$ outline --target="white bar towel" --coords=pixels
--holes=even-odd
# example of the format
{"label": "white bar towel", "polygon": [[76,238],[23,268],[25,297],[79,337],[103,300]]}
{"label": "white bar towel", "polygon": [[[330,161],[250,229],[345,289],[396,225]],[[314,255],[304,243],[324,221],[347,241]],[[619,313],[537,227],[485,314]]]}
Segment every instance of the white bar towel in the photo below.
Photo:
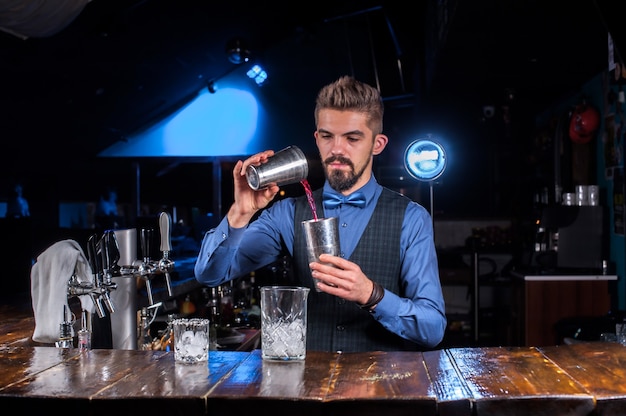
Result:
{"label": "white bar towel", "polygon": [[[74,273],[79,282],[91,282],[93,277],[90,265],[80,245],[75,240],[63,240],[55,243],[39,255],[36,262],[31,269],[31,293],[35,322],[35,327],[32,340],[36,342],[47,343],[53,343],[58,340],[60,333],[59,329],[63,316],[63,306],[68,304],[68,284],[71,277]],[[90,295],[79,296],[82,309],[92,312],[96,310]]]}

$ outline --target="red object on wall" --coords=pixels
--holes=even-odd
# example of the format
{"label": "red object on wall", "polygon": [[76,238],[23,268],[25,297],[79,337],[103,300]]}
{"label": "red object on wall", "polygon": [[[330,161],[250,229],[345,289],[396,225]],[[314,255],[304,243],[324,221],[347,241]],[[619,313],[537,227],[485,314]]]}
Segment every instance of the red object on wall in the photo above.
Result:
{"label": "red object on wall", "polygon": [[585,103],[577,105],[572,114],[570,120],[569,135],[571,140],[576,143],[583,144],[590,142],[593,138],[600,124],[600,117],[598,111],[593,107]]}

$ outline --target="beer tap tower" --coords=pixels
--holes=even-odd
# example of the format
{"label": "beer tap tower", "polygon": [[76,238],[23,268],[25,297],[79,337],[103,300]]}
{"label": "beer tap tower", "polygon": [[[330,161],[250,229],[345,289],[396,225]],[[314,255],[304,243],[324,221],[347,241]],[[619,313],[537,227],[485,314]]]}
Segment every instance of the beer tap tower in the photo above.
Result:
{"label": "beer tap tower", "polygon": [[[127,264],[120,265],[120,247],[118,243],[117,235],[121,235],[120,231],[106,230],[98,241],[95,234],[89,238],[87,246],[88,258],[93,277],[92,282],[78,282],[77,276],[72,276],[68,284],[68,296],[90,295],[99,318],[105,317],[107,312],[111,314],[122,314],[121,320],[115,319],[120,324],[113,328],[113,338],[114,348],[125,349],[137,349],[137,314],[136,301],[133,301],[136,296],[136,278],[145,279],[149,304],[155,306],[152,291],[152,279],[163,274],[169,296],[173,296],[170,272],[174,269],[175,263],[169,258],[171,249],[171,216],[166,212],[162,212],[159,217],[161,260],[152,260],[150,256],[151,242],[153,230],[147,229],[142,229],[140,234],[141,240],[142,260],[129,258],[128,252],[132,253],[134,247],[123,247],[124,259]],[[119,286],[123,286],[127,292],[122,310],[116,313],[115,306],[111,296],[117,290]],[[124,244],[132,246],[136,243],[136,238],[125,238]],[[112,280],[120,277],[129,279],[119,283]],[[121,342],[116,342],[116,337],[124,338]],[[112,319],[112,327],[116,326]]]}

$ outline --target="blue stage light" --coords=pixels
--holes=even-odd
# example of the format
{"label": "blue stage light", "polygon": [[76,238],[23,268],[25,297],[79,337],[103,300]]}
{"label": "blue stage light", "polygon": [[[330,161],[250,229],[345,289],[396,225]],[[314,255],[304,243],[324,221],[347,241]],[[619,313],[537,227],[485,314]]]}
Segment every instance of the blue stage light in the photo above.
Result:
{"label": "blue stage light", "polygon": [[246,72],[248,73],[246,73],[249,78],[254,80],[258,86],[262,86],[267,80],[268,76],[266,71],[259,65],[255,64],[251,69]]}

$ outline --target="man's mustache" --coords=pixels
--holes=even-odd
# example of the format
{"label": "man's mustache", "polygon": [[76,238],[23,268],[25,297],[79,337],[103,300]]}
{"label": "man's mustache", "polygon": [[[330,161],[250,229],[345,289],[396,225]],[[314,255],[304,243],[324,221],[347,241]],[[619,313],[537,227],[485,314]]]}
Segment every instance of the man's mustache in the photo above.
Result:
{"label": "man's mustache", "polygon": [[348,159],[344,157],[338,156],[333,156],[326,159],[325,159],[324,163],[327,165],[332,164],[330,163],[338,162],[342,164],[346,164],[354,168],[353,164],[352,164],[351,160]]}

